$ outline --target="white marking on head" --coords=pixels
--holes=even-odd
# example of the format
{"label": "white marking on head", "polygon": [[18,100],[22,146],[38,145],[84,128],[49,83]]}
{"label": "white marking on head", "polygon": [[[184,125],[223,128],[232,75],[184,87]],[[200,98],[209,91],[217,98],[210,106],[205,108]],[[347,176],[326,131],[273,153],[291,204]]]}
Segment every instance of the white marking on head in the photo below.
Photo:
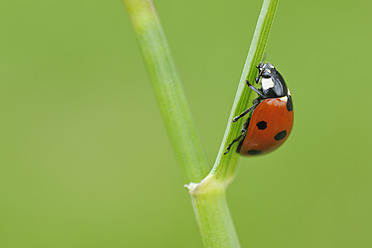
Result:
{"label": "white marking on head", "polygon": [[273,65],[269,64],[269,67],[274,68],[275,68]]}
{"label": "white marking on head", "polygon": [[270,88],[273,88],[274,87],[274,83],[272,79],[270,78],[262,78],[261,82],[262,86],[263,89],[266,90]]}
{"label": "white marking on head", "polygon": [[287,93],[290,97],[291,95],[290,90],[288,88],[288,93]]}

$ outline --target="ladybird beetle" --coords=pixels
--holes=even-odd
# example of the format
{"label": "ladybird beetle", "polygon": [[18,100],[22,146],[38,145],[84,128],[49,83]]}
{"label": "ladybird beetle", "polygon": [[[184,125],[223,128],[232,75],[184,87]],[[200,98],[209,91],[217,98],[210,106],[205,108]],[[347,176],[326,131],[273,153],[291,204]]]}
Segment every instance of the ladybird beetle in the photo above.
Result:
{"label": "ladybird beetle", "polygon": [[237,152],[245,156],[259,155],[268,153],[274,150],[284,143],[291,131],[293,124],[293,105],[292,98],[283,78],[273,65],[269,63],[265,64],[261,62],[257,67],[259,74],[255,80],[257,84],[261,84],[263,88],[257,89],[246,80],[247,86],[260,95],[252,103],[253,105],[241,114],[232,120],[235,122],[250,112],[250,116],[245,122],[241,130],[241,135],[235,139],[228,146],[225,155],[229,152],[233,144],[239,141]]}

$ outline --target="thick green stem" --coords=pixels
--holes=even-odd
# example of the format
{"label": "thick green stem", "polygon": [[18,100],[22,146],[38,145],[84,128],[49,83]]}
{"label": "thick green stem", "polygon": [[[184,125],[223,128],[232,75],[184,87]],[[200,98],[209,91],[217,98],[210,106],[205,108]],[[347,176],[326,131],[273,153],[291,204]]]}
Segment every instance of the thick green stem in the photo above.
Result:
{"label": "thick green stem", "polygon": [[205,247],[210,248],[239,248],[240,246],[238,238],[229,210],[226,199],[226,188],[224,184],[214,178],[215,177],[208,176],[199,184],[192,184],[188,185],[192,199],[194,209],[201,233],[203,241]]}
{"label": "thick green stem", "polygon": [[196,217],[200,228],[203,241],[205,247],[215,248],[219,247],[224,248],[236,248],[240,247],[239,241],[237,236],[235,230],[230,214],[226,200],[225,192],[223,191],[212,194],[206,195],[202,195],[193,197],[193,205],[194,209],[197,209],[196,213]]}
{"label": "thick green stem", "polygon": [[186,182],[200,182],[208,173],[208,167],[207,160],[200,141],[181,83],[172,59],[168,45],[152,1],[148,0],[123,0],[132,22],[140,47],[142,54],[154,91],[168,133],[177,158],[182,170]]}

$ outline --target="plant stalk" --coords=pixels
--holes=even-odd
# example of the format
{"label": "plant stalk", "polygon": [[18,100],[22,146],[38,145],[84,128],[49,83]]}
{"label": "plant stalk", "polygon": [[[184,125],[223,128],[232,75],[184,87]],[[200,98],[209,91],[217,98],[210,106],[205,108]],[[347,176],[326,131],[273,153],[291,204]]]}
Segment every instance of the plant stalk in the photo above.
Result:
{"label": "plant stalk", "polygon": [[241,130],[245,117],[234,123],[232,123],[232,119],[246,110],[248,105],[251,105],[252,100],[258,95],[246,86],[246,79],[255,86],[255,78],[257,75],[257,71],[256,66],[263,60],[272,26],[279,0],[264,0],[253,37],[246,60],[232,108],[228,121],[223,140],[214,165],[209,175],[212,176],[221,181],[227,186],[235,177],[238,169],[238,163],[240,155],[234,151],[236,149],[237,143],[232,148],[228,154],[224,155],[226,148],[234,139],[240,135]]}
{"label": "plant stalk", "polygon": [[215,164],[208,176],[208,165],[183,89],[171,56],[169,48],[152,0],[123,0],[127,10],[137,37],[142,54],[166,128],[186,182],[193,182],[187,185],[191,196],[195,214],[197,219],[205,247],[212,248],[240,248],[238,239],[228,207],[225,194],[227,185],[234,179],[237,170],[238,156],[232,151],[224,157],[223,153],[228,144],[239,134],[242,123],[231,124],[232,117],[242,112],[252,98],[251,91],[246,88],[244,82],[247,77],[253,83],[255,66],[262,60],[275,13],[278,0],[265,0],[262,9],[240,82],[222,144]]}
{"label": "plant stalk", "polygon": [[169,47],[152,1],[150,0],[123,0],[131,20],[154,91],[161,113],[177,159],[186,182],[199,182],[208,174],[209,168],[206,157],[193,120],[190,109],[171,55]]}

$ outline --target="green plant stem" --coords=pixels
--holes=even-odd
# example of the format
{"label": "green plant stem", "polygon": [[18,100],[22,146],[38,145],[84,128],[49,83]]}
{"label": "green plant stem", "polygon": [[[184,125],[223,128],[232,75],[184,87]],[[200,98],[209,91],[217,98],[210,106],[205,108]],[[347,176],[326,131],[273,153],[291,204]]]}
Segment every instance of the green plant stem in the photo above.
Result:
{"label": "green plant stem", "polygon": [[206,157],[199,138],[181,83],[172,59],[168,45],[152,1],[148,0],[123,0],[132,22],[139,44],[148,73],[150,77],[156,98],[177,159],[181,167],[186,182],[199,182],[208,174],[209,168]]}
{"label": "green plant stem", "polygon": [[193,205],[205,247],[215,248],[217,247],[236,248],[240,247],[239,242],[229,210],[226,199],[225,188],[221,185],[216,184],[214,185],[210,184],[209,186],[208,192],[199,192],[199,194],[193,194],[192,199]]}
{"label": "green plant stem", "polygon": [[237,165],[240,157],[238,153],[234,152],[236,148],[236,143],[228,154],[224,155],[226,148],[234,139],[240,135],[240,130],[243,124],[244,120],[240,119],[237,123],[232,123],[232,118],[243,112],[257,95],[250,89],[246,86],[246,79],[253,85],[255,82],[255,78],[257,74],[256,66],[263,60],[264,55],[268,41],[269,36],[278,4],[278,0],[264,0],[256,27],[245,64],[233,105],[226,128],[224,137],[213,168],[209,175],[214,177],[218,180],[222,181],[227,186],[234,178],[236,174],[238,166]]}
{"label": "green plant stem", "polygon": [[194,210],[202,236],[205,247],[216,248],[236,248],[240,247],[227,204],[225,194],[226,186],[234,178],[237,168],[238,156],[232,151],[227,156],[222,155],[227,146],[240,132],[241,123],[231,124],[231,118],[243,111],[252,97],[250,91],[243,85],[246,77],[253,83],[255,73],[253,68],[262,60],[270,31],[278,0],[265,0],[261,12],[254,36],[243,72],[223,141],[214,167],[207,177],[208,167],[206,160],[180,81],[171,57],[169,49],[152,1],[148,0],[123,0],[133,25],[139,44],[166,127],[177,158],[181,167],[186,182],[195,182],[187,185],[192,199]]}
{"label": "green plant stem", "polygon": [[[251,83],[255,82],[256,73],[256,67],[263,59],[278,3],[278,0],[265,0],[262,7],[253,38],[242,74],[225,133],[215,164],[212,170],[208,176],[198,184],[191,184],[188,186],[193,200],[194,209],[197,214],[199,226],[201,230],[204,243],[206,247],[240,247],[239,243],[228,209],[227,204],[222,204],[225,200],[225,190],[230,182],[235,178],[238,166],[239,155],[233,151],[235,147],[226,155],[222,154],[226,151],[226,147],[239,135],[242,124],[242,119],[236,123],[232,123],[233,117],[238,115],[246,109],[248,104],[252,101],[255,96],[250,89],[246,87],[245,80],[248,79]],[[211,219],[208,211],[213,212],[213,216],[220,218],[220,222],[214,223]],[[219,208],[215,208],[214,204],[219,206]]]}
{"label": "green plant stem", "polygon": [[[199,184],[189,184],[188,186],[192,199],[194,209],[205,248],[239,248],[240,246],[237,234],[231,217],[226,199],[226,189],[224,184],[212,177],[208,176]],[[207,185],[207,187],[200,187],[200,185]]]}

